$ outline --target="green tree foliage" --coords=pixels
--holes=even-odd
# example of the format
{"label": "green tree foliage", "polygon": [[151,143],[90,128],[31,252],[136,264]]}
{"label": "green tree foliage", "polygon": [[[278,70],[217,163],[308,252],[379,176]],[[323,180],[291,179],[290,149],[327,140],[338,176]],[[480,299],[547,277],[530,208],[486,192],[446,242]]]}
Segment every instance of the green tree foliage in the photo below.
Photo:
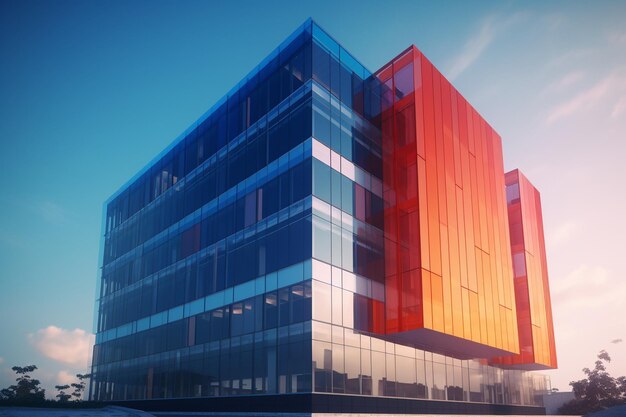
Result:
{"label": "green tree foliage", "polygon": [[626,377],[622,376],[617,378],[612,378],[606,370],[606,364],[610,363],[611,359],[608,353],[604,349],[598,354],[594,369],[584,368],[583,371],[588,378],[570,382],[576,398],[564,404],[558,411],[562,414],[573,414],[582,415],[601,410],[626,403]]}
{"label": "green tree foliage", "polygon": [[40,387],[40,381],[32,378],[29,374],[38,368],[34,365],[29,365],[23,367],[15,366],[11,368],[18,376],[16,379],[17,384],[8,387],[0,391],[0,398],[17,402],[30,403],[45,401],[45,390]]}
{"label": "green tree foliage", "polygon": [[59,402],[68,402],[72,395],[68,394],[64,391],[70,389],[70,385],[64,384],[66,385],[57,385],[56,384],[55,389],[60,392],[55,396],[57,397]]}
{"label": "green tree foliage", "polygon": [[82,400],[82,396],[86,387],[86,380],[88,380],[91,376],[91,374],[78,374],[75,376],[79,379],[79,383],[73,383],[70,385],[74,388],[74,392],[71,394],[75,401],[80,401]]}

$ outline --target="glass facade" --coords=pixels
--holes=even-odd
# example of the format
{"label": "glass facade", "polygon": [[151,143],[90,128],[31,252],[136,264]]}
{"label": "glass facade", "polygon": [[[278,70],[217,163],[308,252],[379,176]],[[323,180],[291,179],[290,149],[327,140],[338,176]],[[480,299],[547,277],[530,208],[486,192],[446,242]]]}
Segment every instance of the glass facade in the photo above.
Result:
{"label": "glass facade", "polygon": [[505,174],[507,204],[512,253],[516,303],[518,312],[517,321],[519,331],[520,355],[493,358],[491,362],[521,369],[531,370],[556,368],[557,364],[547,267],[540,196],[539,192],[518,169]]}
{"label": "glass facade", "polygon": [[387,295],[387,331],[402,334],[409,332],[414,340],[427,338],[436,333],[439,353],[453,352],[459,356],[489,357],[519,352],[518,336],[506,205],[502,148],[500,137],[418,49],[410,47],[377,73],[378,77],[388,86],[389,98],[383,113],[382,126],[385,148],[385,197],[386,207],[385,230],[391,254],[386,271]]}
{"label": "glass facade", "polygon": [[100,288],[97,304],[97,333],[92,368],[91,397],[96,400],[119,401],[304,393],[319,393],[535,406],[546,383],[543,376],[489,365],[485,360],[446,356],[390,339],[388,311],[390,251],[386,195],[384,113],[392,104],[391,91],[401,95],[410,93],[413,73],[396,73],[398,81],[393,90],[363,66],[309,19],[238,85],[106,203]]}

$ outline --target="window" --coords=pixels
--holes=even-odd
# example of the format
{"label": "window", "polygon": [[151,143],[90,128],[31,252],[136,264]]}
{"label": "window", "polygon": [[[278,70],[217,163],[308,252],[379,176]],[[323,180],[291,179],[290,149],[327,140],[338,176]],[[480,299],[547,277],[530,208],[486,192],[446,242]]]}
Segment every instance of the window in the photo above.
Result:
{"label": "window", "polygon": [[312,47],[312,65],[313,79],[314,79],[323,85],[328,89],[330,89],[330,56],[328,52],[321,46],[317,42],[313,42]]}
{"label": "window", "polygon": [[313,195],[328,203],[332,202],[331,201],[331,169],[330,167],[315,159],[313,161]]}
{"label": "window", "polygon": [[330,223],[320,219],[316,216],[313,216],[313,257],[317,259],[330,264],[331,262],[331,230]]}
{"label": "window", "polygon": [[268,329],[275,328],[278,323],[278,296],[277,292],[271,292],[264,295],[264,329]]}
{"label": "window", "polygon": [[513,259],[514,275],[515,277],[519,277],[526,276],[526,272],[525,253],[523,252],[520,252],[513,254]]}
{"label": "window", "polygon": [[506,190],[507,204],[510,204],[515,201],[519,199],[520,197],[519,183],[515,183],[510,185],[506,186]]}
{"label": "window", "polygon": [[395,90],[395,96],[398,101],[412,92],[414,88],[413,81],[413,62],[408,64],[399,70],[395,72],[394,76]]}
{"label": "window", "polygon": [[331,285],[317,281],[313,281],[312,285],[313,287],[313,296],[312,300],[313,302],[312,311],[313,319],[324,322],[331,323],[331,309],[328,308],[329,300],[331,300]]}

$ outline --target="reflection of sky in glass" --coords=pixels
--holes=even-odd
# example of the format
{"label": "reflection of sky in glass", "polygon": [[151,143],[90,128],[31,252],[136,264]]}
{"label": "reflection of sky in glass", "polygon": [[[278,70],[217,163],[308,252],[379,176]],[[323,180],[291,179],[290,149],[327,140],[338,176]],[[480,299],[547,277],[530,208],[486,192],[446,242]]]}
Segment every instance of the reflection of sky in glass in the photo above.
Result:
{"label": "reflection of sky in glass", "polygon": [[412,91],[413,91],[413,65],[412,63],[405,66],[394,74],[394,83],[396,94],[396,100],[404,97]]}

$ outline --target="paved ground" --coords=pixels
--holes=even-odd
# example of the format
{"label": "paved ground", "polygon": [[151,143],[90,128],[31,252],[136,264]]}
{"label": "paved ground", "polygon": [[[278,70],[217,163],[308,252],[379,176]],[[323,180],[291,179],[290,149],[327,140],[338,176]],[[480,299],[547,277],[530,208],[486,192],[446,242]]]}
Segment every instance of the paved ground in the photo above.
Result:
{"label": "paved ground", "polygon": [[[99,409],[61,409],[27,408],[23,407],[5,408],[0,407],[0,417],[245,417],[303,417],[307,416],[316,417],[411,417],[407,415],[389,414],[365,414],[315,413],[311,414],[307,413],[260,413],[186,412],[156,412],[152,414],[137,410],[127,408],[112,406]],[[605,414],[594,414],[593,417],[626,417],[625,409],[618,410],[619,407],[614,410],[607,410],[601,413],[612,412]],[[418,417],[459,417],[461,416],[439,415],[421,415]],[[498,417],[496,416],[476,416],[470,417]],[[535,417],[533,416],[514,416],[517,417]]]}
{"label": "paved ground", "polygon": [[142,411],[121,407],[110,406],[100,409],[66,409],[44,408],[12,407],[0,407],[0,417],[154,417],[153,415]]}
{"label": "paved ground", "polygon": [[614,407],[598,412],[589,414],[588,417],[625,417],[626,415],[626,404],[623,405]]}

